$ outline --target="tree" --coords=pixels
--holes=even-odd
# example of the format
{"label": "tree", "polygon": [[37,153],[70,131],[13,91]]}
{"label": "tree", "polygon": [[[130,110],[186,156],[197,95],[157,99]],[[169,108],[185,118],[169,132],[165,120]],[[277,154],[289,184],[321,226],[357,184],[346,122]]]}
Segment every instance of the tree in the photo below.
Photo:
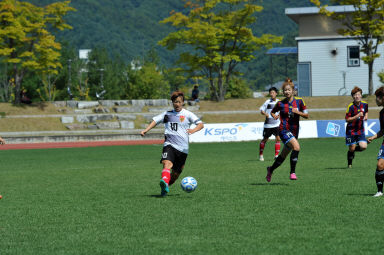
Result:
{"label": "tree", "polygon": [[90,93],[92,97],[98,100],[103,99],[119,99],[124,96],[124,91],[120,86],[125,82],[125,78],[123,74],[126,69],[126,65],[123,61],[119,56],[115,56],[111,58],[108,53],[107,49],[103,48],[95,48],[90,52],[89,56],[89,60],[87,66],[88,71],[87,75],[89,79],[90,87]]}
{"label": "tree", "polygon": [[55,37],[49,30],[55,29],[62,30],[72,28],[62,19],[68,11],[73,11],[76,9],[69,7],[70,1],[53,3],[44,7],[38,7],[30,3],[13,0],[3,0],[0,4],[0,57],[7,63],[11,65],[11,71],[15,84],[14,88],[15,104],[20,103],[20,94],[22,81],[27,72],[32,71],[39,73],[43,76],[51,74],[57,74],[61,65],[59,61],[61,45],[55,41]]}
{"label": "tree", "polygon": [[254,36],[249,26],[256,21],[255,13],[263,10],[262,6],[251,4],[255,1],[249,0],[193,0],[186,3],[185,8],[189,15],[182,14],[184,12],[172,12],[171,16],[161,21],[163,23],[170,23],[179,30],[171,33],[158,43],[170,50],[174,50],[178,46],[186,46],[184,52],[180,54],[179,63],[187,66],[182,68],[193,77],[204,76],[208,78],[213,99],[220,101],[224,100],[229,81],[232,75],[236,75],[236,68],[239,63],[244,62],[248,62],[254,58],[253,53],[262,47],[270,47],[274,43],[281,43],[283,37],[280,37],[268,34],[264,34],[259,37]]}
{"label": "tree", "polygon": [[372,77],[373,73],[373,66],[375,59],[381,55],[377,51],[379,45],[383,43],[384,35],[384,0],[334,0],[330,2],[345,5],[352,5],[355,11],[351,13],[335,13],[326,9],[327,5],[322,5],[319,0],[309,0],[320,8],[320,13],[341,21],[345,28],[339,30],[338,33],[345,36],[357,38],[355,39],[360,42],[361,50],[365,55],[362,59],[368,66],[369,76],[368,74],[369,93],[370,95],[374,94]]}
{"label": "tree", "polygon": [[128,70],[127,75],[127,80],[126,97],[130,99],[155,99],[168,98],[169,96],[170,87],[168,82],[165,78],[161,71],[159,71],[157,66],[153,63],[148,62],[138,68],[132,68]]}

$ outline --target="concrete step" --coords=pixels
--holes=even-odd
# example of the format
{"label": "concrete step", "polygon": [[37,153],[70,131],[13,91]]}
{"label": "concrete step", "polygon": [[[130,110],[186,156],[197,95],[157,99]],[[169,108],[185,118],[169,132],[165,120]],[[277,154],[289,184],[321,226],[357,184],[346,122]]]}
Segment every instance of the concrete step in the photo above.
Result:
{"label": "concrete step", "polygon": [[37,143],[62,142],[91,141],[109,141],[132,140],[158,140],[164,138],[164,129],[153,129],[143,137],[140,134],[141,130],[135,129],[133,130],[91,130],[69,131],[44,131],[22,132],[0,132],[0,136],[4,138],[7,144]]}

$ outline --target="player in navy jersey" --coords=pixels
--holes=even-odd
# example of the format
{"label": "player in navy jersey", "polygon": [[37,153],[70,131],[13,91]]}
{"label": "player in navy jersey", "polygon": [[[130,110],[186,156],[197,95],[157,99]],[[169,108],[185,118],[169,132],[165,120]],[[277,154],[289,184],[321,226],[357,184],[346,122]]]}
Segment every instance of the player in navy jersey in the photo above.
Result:
{"label": "player in navy jersey", "polygon": [[[380,148],[377,159],[377,165],[375,175],[375,179],[377,187],[377,192],[374,196],[374,197],[378,197],[383,196],[384,171],[384,141],[383,141]],[[384,134],[384,107],[379,114],[380,125],[380,129],[378,133],[371,137],[370,136],[367,140],[369,144],[371,142],[375,139],[382,137]],[[376,104],[379,106],[384,106],[384,86],[382,86],[375,91],[376,100]]]}
{"label": "player in navy jersey", "polygon": [[278,128],[280,123],[279,119],[274,119],[270,114],[272,110],[276,104],[279,100],[276,98],[278,93],[277,88],[273,87],[269,89],[269,94],[271,98],[265,101],[265,102],[260,108],[260,110],[261,114],[266,116],[266,118],[264,124],[263,134],[263,138],[260,143],[259,148],[259,159],[260,161],[264,161],[263,150],[264,152],[265,145],[269,139],[270,136],[273,135],[275,136],[275,157],[277,157],[279,153],[280,149],[280,139],[278,135],[279,134],[279,130]]}
{"label": "player in navy jersey", "polygon": [[[299,153],[300,147],[298,140],[299,130],[299,123],[300,117],[308,118],[309,116],[306,106],[302,98],[296,97],[294,95],[294,85],[290,80],[283,83],[282,89],[285,99],[277,102],[270,114],[276,119],[280,118],[279,135],[284,144],[284,147],[279,156],[275,160],[272,166],[267,167],[267,173],[266,180],[270,182],[274,170],[282,164],[289,153],[291,153],[290,160],[290,180],[296,180],[297,178],[295,171]],[[279,111],[279,115],[275,114]]]}
{"label": "player in navy jersey", "polygon": [[362,100],[362,91],[360,87],[356,87],[351,91],[351,95],[353,99],[352,103],[348,105],[346,112],[345,119],[347,123],[346,132],[346,144],[349,148],[347,155],[348,167],[351,168],[352,166],[352,162],[355,156],[355,151],[359,152],[364,151],[367,147],[367,141],[365,137],[365,132],[364,123],[368,118],[368,104]]}
{"label": "player in navy jersey", "polygon": [[[169,192],[169,186],[173,184],[177,180],[183,169],[186,161],[189,149],[189,135],[190,135],[204,128],[203,122],[193,113],[183,108],[184,102],[184,95],[181,91],[176,91],[171,95],[171,99],[174,110],[164,112],[154,117],[152,121],[147,128],[140,132],[143,137],[149,130],[150,130],[160,123],[164,123],[165,129],[164,136],[165,134],[165,139],[163,147],[162,157],[160,161],[163,164],[162,177],[160,181],[161,195],[164,196]],[[190,124],[195,124],[196,128],[190,129]]]}

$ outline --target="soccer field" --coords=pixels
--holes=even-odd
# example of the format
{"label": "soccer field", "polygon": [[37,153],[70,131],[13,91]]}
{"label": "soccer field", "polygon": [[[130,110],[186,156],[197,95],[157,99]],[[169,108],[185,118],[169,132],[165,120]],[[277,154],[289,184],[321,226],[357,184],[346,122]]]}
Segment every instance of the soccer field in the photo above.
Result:
{"label": "soccer field", "polygon": [[343,139],[300,139],[301,147],[297,169],[298,181],[289,180],[289,158],[275,171],[271,184],[265,181],[266,167],[272,163],[274,142],[266,144],[265,162],[258,161],[258,142],[202,144],[191,144],[190,153],[182,177],[193,176],[198,180],[198,190],[189,194],[182,191],[178,181],[165,199],[159,196],[161,145],[123,146],[59,149],[0,151],[0,194],[4,195],[0,203],[0,254],[382,254],[383,213],[384,199],[371,197],[376,191],[374,176],[376,165],[376,157],[381,141],[375,141],[366,151],[356,154],[352,170],[346,168],[346,147]]}

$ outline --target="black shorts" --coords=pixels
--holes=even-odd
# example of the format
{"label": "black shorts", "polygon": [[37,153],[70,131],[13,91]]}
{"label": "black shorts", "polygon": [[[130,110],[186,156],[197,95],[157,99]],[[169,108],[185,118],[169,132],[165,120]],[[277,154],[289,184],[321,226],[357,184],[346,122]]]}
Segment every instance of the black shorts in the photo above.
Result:
{"label": "black shorts", "polygon": [[162,157],[160,161],[161,164],[163,160],[168,160],[172,162],[173,164],[172,170],[178,173],[181,173],[185,164],[188,154],[181,152],[174,148],[170,145],[166,145],[168,146],[163,147]]}
{"label": "black shorts", "polygon": [[274,137],[279,136],[279,127],[274,127],[276,128],[264,128],[263,133],[263,138],[268,138],[272,135],[276,136]]}

